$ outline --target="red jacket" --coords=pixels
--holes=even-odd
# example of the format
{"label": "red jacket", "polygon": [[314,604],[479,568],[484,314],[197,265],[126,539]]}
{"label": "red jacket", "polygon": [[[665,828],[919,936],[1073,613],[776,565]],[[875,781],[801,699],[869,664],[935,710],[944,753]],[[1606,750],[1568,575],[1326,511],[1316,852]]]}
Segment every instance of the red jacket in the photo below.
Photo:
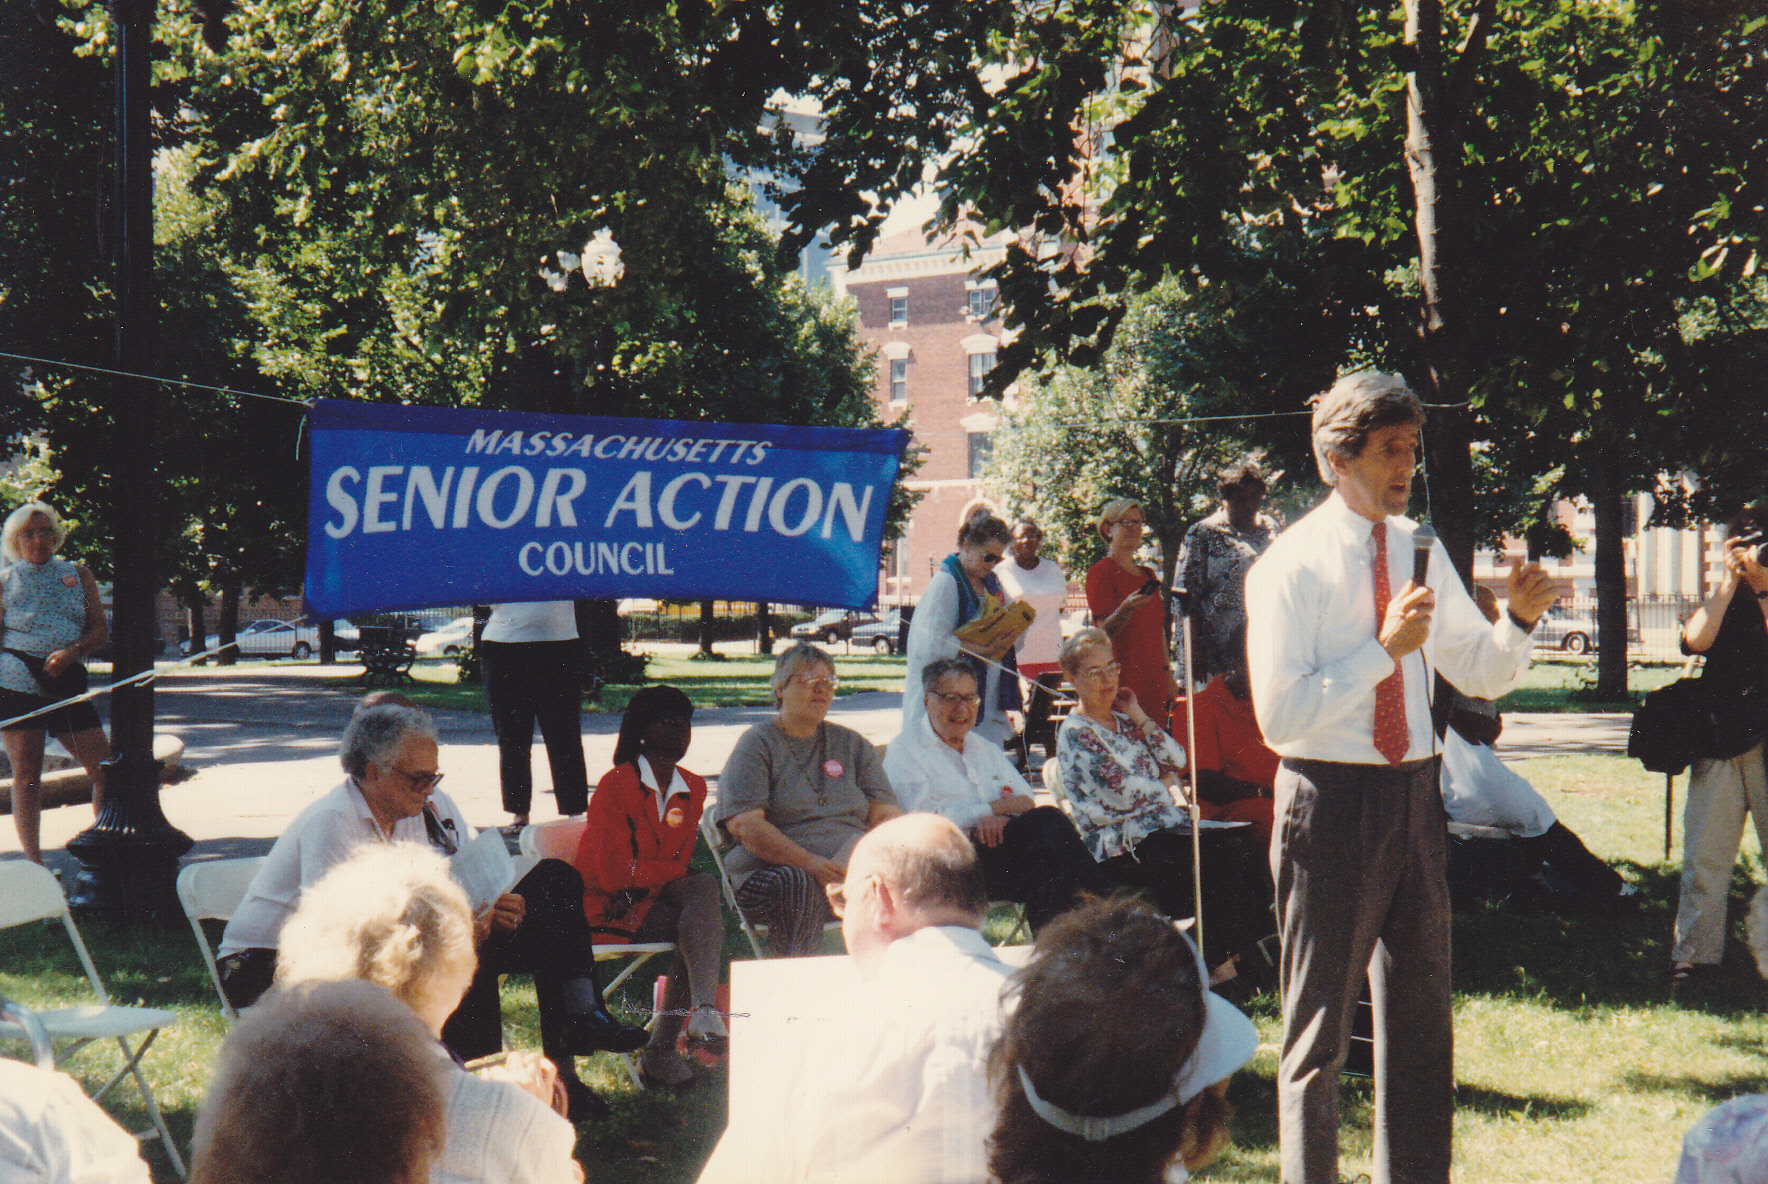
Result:
{"label": "red jacket", "polygon": [[[637,929],[654,901],[657,889],[687,874],[708,789],[703,778],[684,769],[678,769],[689,790],[688,796],[670,799],[664,820],[658,819],[656,793],[641,783],[635,763],[629,762],[616,767],[602,777],[589,801],[586,824],[574,862],[584,882],[584,908],[591,926],[611,925],[630,932]],[[606,910],[611,895],[631,886],[650,890],[615,921],[607,919]],[[626,939],[614,934],[595,934],[597,944],[618,943]]]}

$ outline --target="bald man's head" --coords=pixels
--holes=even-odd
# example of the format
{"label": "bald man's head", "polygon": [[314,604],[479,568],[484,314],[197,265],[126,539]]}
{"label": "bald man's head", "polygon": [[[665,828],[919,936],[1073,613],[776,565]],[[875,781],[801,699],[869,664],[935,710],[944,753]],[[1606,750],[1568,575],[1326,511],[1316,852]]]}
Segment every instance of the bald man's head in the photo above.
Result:
{"label": "bald man's head", "polygon": [[889,944],[928,926],[957,926],[979,929],[987,913],[988,899],[984,878],[970,840],[952,822],[933,814],[906,814],[877,826],[860,840],[849,859],[844,884],[845,907],[842,927],[848,950],[866,974]]}
{"label": "bald man's head", "polygon": [[378,690],[362,696],[354,711],[358,714],[373,707],[387,705],[411,708],[415,708],[419,705],[409,697],[399,692],[390,690]]}

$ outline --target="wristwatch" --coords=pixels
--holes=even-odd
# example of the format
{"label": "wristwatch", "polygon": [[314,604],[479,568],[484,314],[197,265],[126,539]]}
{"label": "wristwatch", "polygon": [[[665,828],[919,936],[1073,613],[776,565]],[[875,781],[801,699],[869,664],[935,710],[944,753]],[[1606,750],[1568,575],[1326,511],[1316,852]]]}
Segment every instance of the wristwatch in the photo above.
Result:
{"label": "wristwatch", "polygon": [[1534,623],[1526,623],[1519,618],[1514,612],[1507,609],[1507,615],[1512,622],[1514,624],[1525,633],[1531,634],[1539,623],[1539,619]]}

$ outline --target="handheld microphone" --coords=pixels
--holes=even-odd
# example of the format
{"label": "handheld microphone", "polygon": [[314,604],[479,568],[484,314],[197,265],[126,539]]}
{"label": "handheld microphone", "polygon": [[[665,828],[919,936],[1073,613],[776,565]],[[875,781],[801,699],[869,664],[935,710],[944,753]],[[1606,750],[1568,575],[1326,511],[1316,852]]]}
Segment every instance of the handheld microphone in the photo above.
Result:
{"label": "handheld microphone", "polygon": [[1422,587],[1426,586],[1429,560],[1438,534],[1428,525],[1420,525],[1413,533],[1414,558],[1412,580],[1415,585]]}

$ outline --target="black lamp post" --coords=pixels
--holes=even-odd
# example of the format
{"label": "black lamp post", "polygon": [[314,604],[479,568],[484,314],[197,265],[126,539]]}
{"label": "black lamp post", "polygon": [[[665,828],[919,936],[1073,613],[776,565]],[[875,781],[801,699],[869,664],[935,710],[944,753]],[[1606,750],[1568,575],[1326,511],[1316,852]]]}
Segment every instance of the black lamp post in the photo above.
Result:
{"label": "black lamp post", "polygon": [[[94,824],[66,845],[81,867],[68,898],[74,906],[145,918],[176,916],[175,881],[177,862],[193,841],[166,821],[159,803],[161,763],[153,757],[154,695],[151,683],[136,683],[113,691],[111,717],[113,757],[105,763],[106,800]],[[156,0],[111,0],[115,24],[117,324],[115,369],[126,374],[150,373],[157,308],[153,293],[153,192],[149,57]],[[114,471],[113,635],[114,681],[152,669],[157,647],[154,558],[157,500],[154,448],[158,391],[152,382],[117,375],[111,389]]]}

